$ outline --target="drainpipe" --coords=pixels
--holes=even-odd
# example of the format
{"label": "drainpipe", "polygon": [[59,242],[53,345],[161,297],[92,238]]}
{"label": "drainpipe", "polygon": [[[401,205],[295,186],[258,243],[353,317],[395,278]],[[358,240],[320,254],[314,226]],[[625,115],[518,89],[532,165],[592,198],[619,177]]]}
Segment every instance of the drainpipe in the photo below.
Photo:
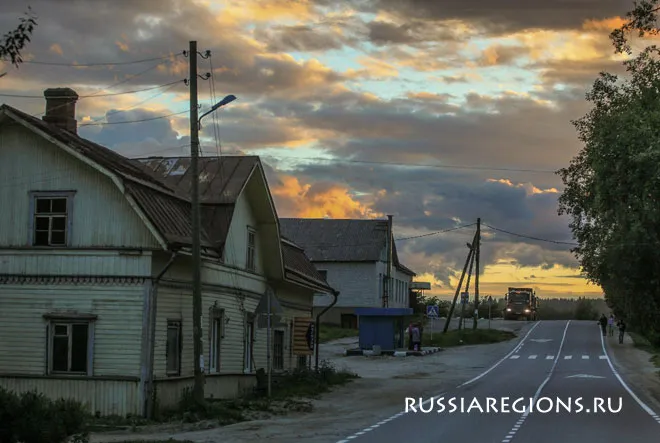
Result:
{"label": "drainpipe", "polygon": [[337,303],[340,292],[335,290],[332,295],[335,299],[316,316],[315,327],[315,371],[318,372],[319,366],[319,353],[320,317],[323,315]]}
{"label": "drainpipe", "polygon": [[149,339],[150,343],[149,354],[149,370],[147,376],[147,390],[146,409],[145,414],[147,418],[152,418],[154,411],[154,389],[155,385],[153,381],[154,377],[154,362],[156,337],[157,311],[157,286],[159,282],[175,260],[179,252],[180,251],[173,251],[169,260],[163,268],[152,281],[151,293],[152,302],[150,312],[150,324]]}

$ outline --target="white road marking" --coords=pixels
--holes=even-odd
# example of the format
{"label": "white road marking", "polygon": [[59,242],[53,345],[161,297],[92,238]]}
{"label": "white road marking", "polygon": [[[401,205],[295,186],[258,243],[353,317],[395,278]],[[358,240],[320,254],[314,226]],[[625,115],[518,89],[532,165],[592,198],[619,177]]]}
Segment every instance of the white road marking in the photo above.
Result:
{"label": "white road marking", "polygon": [[582,355],[582,359],[589,359],[589,356],[587,355]]}
{"label": "white road marking", "polygon": [[606,355],[602,355],[598,357],[600,358],[598,359],[607,360],[607,356]]}
{"label": "white road marking", "polygon": [[511,359],[517,359],[521,356],[517,355],[514,355],[509,358]]}
{"label": "white road marking", "polygon": [[624,388],[638,404],[640,407],[650,415],[655,418],[658,423],[660,423],[660,419],[657,419],[657,414],[647,405],[634,394],[634,393],[623,380],[614,366],[607,352],[605,347],[605,343],[602,334],[601,336],[601,344],[604,356],[605,356],[609,366],[611,370],[620,383]]}
{"label": "white road marking", "polygon": [[607,377],[585,374],[575,374],[577,375],[573,375],[565,377],[566,378],[586,378],[599,379],[603,379]]}
{"label": "white road marking", "polygon": [[[519,351],[522,346],[532,332],[541,322],[537,321],[522,339],[516,347],[510,352],[483,373],[466,382],[463,383],[457,387],[457,389],[468,385],[482,378],[492,371],[506,360]],[[406,414],[406,411],[402,411],[370,427],[372,430]],[[361,435],[360,433],[356,433],[336,443],[347,443]],[[436,399],[446,394],[443,392],[429,399],[422,403],[422,407]],[[365,433],[364,430],[359,432]],[[506,440],[507,442],[511,440]]]}
{"label": "white road marking", "polygon": [[[546,379],[542,383],[534,395],[532,401],[536,402],[540,395],[543,388],[550,380],[554,372],[558,362],[565,340],[567,332],[570,323],[570,319],[566,324],[557,354],[557,359],[555,359]],[[521,427],[524,422],[529,414],[529,411],[526,407],[525,411],[520,418],[517,423]],[[519,430],[514,427],[505,438],[502,442],[508,442],[512,437],[511,431],[514,435]]]}
{"label": "white road marking", "polygon": [[546,360],[553,360],[554,358],[554,356],[548,356],[547,355]]}
{"label": "white road marking", "polygon": [[536,359],[537,357],[537,355],[531,355],[527,358],[532,359]]}
{"label": "white road marking", "polygon": [[572,356],[570,355],[564,357],[565,360],[569,360],[572,359]]}

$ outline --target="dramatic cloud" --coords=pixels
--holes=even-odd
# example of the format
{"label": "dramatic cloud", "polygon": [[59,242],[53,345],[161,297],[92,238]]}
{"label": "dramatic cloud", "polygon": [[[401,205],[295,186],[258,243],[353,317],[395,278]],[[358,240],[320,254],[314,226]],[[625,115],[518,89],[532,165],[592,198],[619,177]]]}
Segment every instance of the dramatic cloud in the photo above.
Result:
{"label": "dramatic cloud", "polygon": [[[415,237],[397,241],[401,259],[443,296],[453,293],[475,227],[432,234],[483,220],[482,279],[484,290],[499,294],[506,285],[525,281],[556,295],[596,293],[578,277],[577,263],[570,253],[571,236],[565,219],[556,215],[561,183],[554,171],[566,165],[580,147],[571,121],[589,110],[583,94],[601,70],[622,74],[621,57],[614,56],[608,35],[632,4],[622,0],[577,0],[521,3],[508,0],[427,1],[423,0],[156,0],[112,1],[32,0],[40,21],[19,70],[2,64],[1,100],[40,117],[44,110],[43,89],[68,85],[81,95],[77,108],[81,134],[131,157],[150,155],[184,155],[188,150],[188,58],[182,55],[190,40],[198,40],[198,51],[211,50],[211,59],[199,58],[198,74],[213,72],[212,80],[199,80],[199,99],[203,112],[226,94],[235,94],[240,99],[204,119],[200,134],[204,154],[261,154],[280,216],[354,218],[394,216],[396,238]],[[12,29],[26,4],[20,0],[5,0],[0,8],[0,29]]]}

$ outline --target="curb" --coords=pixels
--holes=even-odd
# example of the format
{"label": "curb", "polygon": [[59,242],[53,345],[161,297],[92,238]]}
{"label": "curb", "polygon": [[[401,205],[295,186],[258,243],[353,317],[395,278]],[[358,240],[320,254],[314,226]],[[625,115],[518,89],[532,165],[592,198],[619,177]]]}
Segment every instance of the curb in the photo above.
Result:
{"label": "curb", "polygon": [[[418,357],[432,354],[443,351],[445,349],[436,347],[437,348],[432,348],[426,349],[422,351],[387,351],[381,352],[380,356],[384,356],[405,357],[414,356]],[[370,357],[375,355],[373,350],[345,349],[343,352],[343,356],[361,356]]]}

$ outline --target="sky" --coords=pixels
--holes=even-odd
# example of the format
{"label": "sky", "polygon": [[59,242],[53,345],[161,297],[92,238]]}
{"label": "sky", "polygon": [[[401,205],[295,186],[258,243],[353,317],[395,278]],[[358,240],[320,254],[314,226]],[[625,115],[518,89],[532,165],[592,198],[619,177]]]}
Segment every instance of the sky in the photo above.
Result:
{"label": "sky", "polygon": [[69,86],[81,96],[77,106],[79,134],[131,158],[189,154],[188,90],[188,60],[183,54],[190,40],[197,40],[199,52],[211,51],[210,58],[198,58],[198,74],[212,73],[210,80],[199,79],[199,99],[202,113],[228,93],[239,99],[205,118],[200,133],[204,155],[261,155],[279,217],[377,218],[392,214],[400,260],[418,274],[415,280],[432,282],[431,296],[453,296],[476,226],[437,233],[482,221],[480,294],[502,296],[508,286],[534,287],[540,297],[600,297],[603,291],[582,278],[577,260],[570,251],[573,241],[567,218],[556,215],[562,183],[554,171],[566,166],[581,147],[571,122],[589,111],[584,95],[600,71],[622,73],[621,56],[615,55],[607,34],[620,23],[633,2],[624,0],[554,0],[522,2],[515,0],[115,0],[4,0],[0,6],[0,34],[14,28],[29,4],[39,21],[19,68],[1,64],[0,95],[0,101],[39,116],[44,112],[43,89]]}

